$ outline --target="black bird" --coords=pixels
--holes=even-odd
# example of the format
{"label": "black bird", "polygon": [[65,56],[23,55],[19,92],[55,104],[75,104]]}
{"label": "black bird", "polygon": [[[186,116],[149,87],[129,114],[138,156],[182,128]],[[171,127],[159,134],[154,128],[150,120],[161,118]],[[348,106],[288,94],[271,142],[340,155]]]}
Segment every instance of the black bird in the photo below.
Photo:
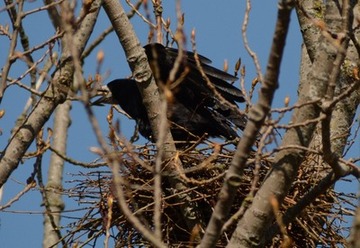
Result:
{"label": "black bird", "polygon": [[[185,52],[174,81],[177,83],[168,83],[170,71],[173,69],[175,61],[178,55],[178,50],[173,48],[169,48],[157,43],[145,45],[145,51],[147,56],[158,86],[162,86],[167,83],[173,94],[173,101],[170,102],[167,115],[171,125],[171,132],[175,141],[187,142],[197,140],[201,137],[206,134],[213,137],[222,137],[229,140],[239,137],[235,128],[244,129],[247,119],[246,115],[240,112],[235,102],[244,102],[244,97],[241,91],[228,82],[237,80],[237,78],[227,73],[210,66],[211,61],[203,56],[199,55],[199,59],[201,63],[201,67],[211,83],[209,84],[202,76],[196,64],[194,53],[190,52]],[[134,80],[130,79],[116,79],[107,84],[109,92],[99,99],[94,102],[93,105],[99,105],[103,103],[114,103],[119,104],[124,111],[132,118],[136,121],[141,135],[148,139],[153,141],[151,126],[139,91]]]}

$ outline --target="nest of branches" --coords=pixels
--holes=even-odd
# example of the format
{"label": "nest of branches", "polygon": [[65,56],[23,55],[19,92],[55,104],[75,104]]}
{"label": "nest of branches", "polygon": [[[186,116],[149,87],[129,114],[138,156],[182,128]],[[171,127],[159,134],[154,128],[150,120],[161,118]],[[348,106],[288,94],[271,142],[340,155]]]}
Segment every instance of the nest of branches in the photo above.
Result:
{"label": "nest of branches", "polygon": [[[78,246],[90,245],[94,246],[101,240],[114,242],[116,247],[146,247],[151,245],[137,229],[130,223],[121,209],[116,194],[117,187],[121,188],[126,200],[125,204],[143,225],[150,230],[154,230],[154,174],[152,170],[156,159],[155,146],[147,145],[140,147],[115,152],[120,165],[119,174],[123,180],[120,186],[114,183],[112,171],[95,170],[84,174],[74,175],[73,186],[68,193],[85,209],[83,215],[71,223],[67,228],[67,234],[62,241],[69,245],[78,244]],[[176,161],[171,169],[167,168],[168,162],[163,165],[162,179],[161,218],[163,240],[171,247],[193,246],[197,243],[195,236],[200,236],[210,218],[223,182],[223,178],[231,162],[235,149],[234,145],[220,146],[212,144],[208,146],[177,153],[176,159],[181,160],[182,167],[176,166]],[[352,195],[341,195],[332,190],[328,190],[309,205],[286,226],[283,231],[271,236],[268,243],[268,247],[277,247],[284,242],[284,237],[290,237],[292,247],[305,247],[345,245],[345,235],[349,233],[344,223],[346,216],[352,214],[352,203],[356,197]],[[232,208],[230,221],[226,223],[222,237],[218,243],[218,247],[226,246],[236,226],[237,221],[242,215],[253,196],[261,185],[272,164],[265,158],[257,159],[251,158],[242,178],[242,185],[238,188],[238,193]],[[313,185],[318,182],[317,173],[326,169],[321,163],[316,166],[308,166],[315,158],[310,161],[306,161],[301,167],[298,176],[284,202],[278,209],[274,208],[280,215],[285,214],[287,209],[296,206],[297,202],[305,196]],[[187,194],[191,195],[192,200],[200,210],[201,216],[197,216],[205,225],[195,230],[187,230],[186,224],[179,208],[182,203],[175,200],[176,192],[171,188],[168,177],[180,177],[188,186]],[[282,225],[274,220],[274,225]],[[345,209],[345,202],[349,209]]]}

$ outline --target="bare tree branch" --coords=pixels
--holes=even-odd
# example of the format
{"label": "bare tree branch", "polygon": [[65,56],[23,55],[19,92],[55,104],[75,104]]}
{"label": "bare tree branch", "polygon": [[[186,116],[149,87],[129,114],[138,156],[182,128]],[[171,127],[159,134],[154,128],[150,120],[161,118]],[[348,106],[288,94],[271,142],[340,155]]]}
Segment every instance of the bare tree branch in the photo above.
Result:
{"label": "bare tree branch", "polygon": [[[64,160],[55,153],[52,153],[50,163],[47,183],[44,192],[45,199],[43,199],[47,210],[44,216],[44,224],[43,247],[51,247],[59,242],[60,236],[59,237],[60,227],[60,215],[65,206],[60,193],[63,187],[62,184]],[[54,122],[53,147],[63,154],[66,154],[67,135],[70,124],[70,117],[69,113],[71,108],[71,102],[67,101],[57,107],[55,111]]]}
{"label": "bare tree branch", "polygon": [[[143,98],[143,102],[147,110],[152,129],[156,140],[158,141],[160,136],[160,132],[164,132],[163,135],[164,139],[161,139],[162,146],[157,149],[163,149],[163,159],[168,160],[173,163],[172,158],[175,154],[176,149],[170,132],[169,128],[160,130],[159,127],[162,127],[161,122],[161,113],[159,113],[159,106],[162,106],[159,96],[158,89],[154,80],[143,49],[140,45],[140,43],[137,38],[126,15],[118,1],[110,0],[105,0],[103,6],[112,23],[120,42],[123,47],[131,69],[140,91]],[[187,188],[186,182],[177,176],[169,177],[168,179],[172,186],[174,191],[177,195],[178,201],[181,205],[180,208],[190,230],[200,223],[198,219],[199,214],[196,213],[196,208],[195,204],[191,202],[191,197],[187,194],[181,192],[186,192]],[[169,169],[171,171],[174,165],[171,165]]]}
{"label": "bare tree branch", "polygon": [[[213,214],[206,230],[206,232],[200,247],[215,247],[218,239],[221,233],[222,227],[227,218],[235,196],[236,191],[241,184],[241,176],[246,165],[246,162],[251,150],[251,147],[255,141],[258,133],[270,109],[274,93],[278,85],[279,71],[287,33],[289,25],[291,11],[293,6],[293,1],[280,1],[278,11],[278,15],[271,52],[269,59],[268,65],[263,84],[260,90],[259,102],[250,109],[249,120],[244,131],[244,134],[238,146],[230,167],[225,177],[224,184],[220,192],[218,201]],[[239,244],[232,238],[229,245]]]}
{"label": "bare tree branch", "polygon": [[[253,203],[244,215],[244,217],[240,220],[229,245],[233,246],[240,243],[245,247],[264,244],[264,234],[268,229],[274,217],[272,211],[270,201],[271,197],[275,196],[280,203],[283,200],[290,187],[305,154],[301,151],[297,150],[280,151],[275,157],[275,161],[272,169],[262,186],[255,197]],[[322,37],[321,42],[315,56],[310,76],[299,91],[299,102],[304,103],[316,99],[320,99],[325,96],[328,85],[328,78],[330,73],[334,68],[334,62],[336,55],[347,49],[347,42],[341,42],[341,48],[333,46],[335,42],[329,41],[329,37]],[[311,140],[315,124],[309,124],[309,125],[288,130],[283,139],[282,146],[292,145],[299,145],[307,147]],[[320,113],[320,109],[315,105],[308,105],[300,109],[296,109],[292,118],[292,124],[300,123],[310,119],[316,118]],[[327,5],[335,4],[334,2],[328,1]],[[335,18],[329,12],[328,18]],[[327,10],[332,8],[327,7]]]}
{"label": "bare tree branch", "polygon": [[[72,33],[66,33],[64,38],[62,40],[62,52],[60,60],[60,66],[53,76],[52,84],[48,88],[43,97],[38,102],[33,110],[14,134],[11,139],[0,158],[0,187],[4,184],[10,175],[17,167],[19,162],[26,151],[33,141],[37,134],[50,117],[58,104],[64,102],[67,96],[69,88],[72,82],[74,69],[70,56],[71,47],[75,45],[80,54],[85,46],[92,31],[92,27],[94,26],[98,12],[100,0],[93,2],[93,6],[98,10],[87,15],[87,20],[86,25],[82,25],[76,33],[74,37]],[[66,41],[71,41],[74,40],[74,44],[70,44]],[[73,37],[70,40],[67,36]]]}

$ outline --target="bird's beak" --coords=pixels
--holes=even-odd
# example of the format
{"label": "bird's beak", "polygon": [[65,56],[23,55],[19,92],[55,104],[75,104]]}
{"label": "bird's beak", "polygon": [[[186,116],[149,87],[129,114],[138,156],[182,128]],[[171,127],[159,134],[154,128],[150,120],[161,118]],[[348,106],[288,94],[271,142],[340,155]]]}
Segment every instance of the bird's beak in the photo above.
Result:
{"label": "bird's beak", "polygon": [[91,103],[91,105],[100,106],[104,106],[104,104],[114,104],[111,92],[109,89],[105,84],[104,86],[103,86],[97,90],[96,96],[100,96],[101,97]]}

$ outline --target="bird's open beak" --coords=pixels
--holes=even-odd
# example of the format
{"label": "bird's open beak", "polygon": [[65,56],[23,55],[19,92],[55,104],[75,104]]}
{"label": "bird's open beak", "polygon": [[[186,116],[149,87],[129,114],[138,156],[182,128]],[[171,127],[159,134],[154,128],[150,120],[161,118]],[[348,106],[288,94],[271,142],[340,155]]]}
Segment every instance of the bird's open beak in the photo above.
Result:
{"label": "bird's open beak", "polygon": [[104,104],[114,104],[111,92],[107,86],[105,85],[103,86],[97,90],[96,96],[97,96],[101,97],[91,103],[91,105],[100,106],[104,106]]}

